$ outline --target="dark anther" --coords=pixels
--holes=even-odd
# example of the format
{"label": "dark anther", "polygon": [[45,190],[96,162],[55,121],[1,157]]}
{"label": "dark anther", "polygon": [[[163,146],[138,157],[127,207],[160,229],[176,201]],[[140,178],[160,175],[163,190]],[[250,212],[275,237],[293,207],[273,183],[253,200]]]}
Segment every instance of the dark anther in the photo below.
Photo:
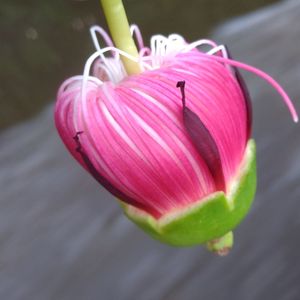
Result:
{"label": "dark anther", "polygon": [[185,81],[178,81],[176,87],[179,88],[180,88],[182,96],[182,103],[185,108]]}
{"label": "dark anther", "polygon": [[221,159],[218,147],[213,137],[208,129],[197,114],[184,105],[186,104],[185,97],[185,81],[179,81],[177,84],[181,91],[182,96],[183,112],[183,122],[188,134],[201,157],[203,158],[214,179],[216,186],[217,190],[226,190]]}
{"label": "dark anther", "polygon": [[81,152],[81,144],[79,139],[79,135],[83,133],[83,131],[78,131],[80,132],[76,132],[76,134],[73,138],[75,141],[77,148],[76,146],[76,151],[79,152]]}
{"label": "dark anther", "polygon": [[[247,115],[247,138],[246,142],[250,138],[252,130],[252,106],[250,94],[248,90],[247,86],[241,74],[238,69],[239,68],[233,67],[232,67],[235,76],[238,82],[244,97],[246,107]],[[227,46],[225,44],[225,48],[227,52],[229,60],[230,59],[232,59],[232,57]]]}
{"label": "dark anther", "polygon": [[159,218],[160,214],[156,209],[151,206],[146,205],[148,204],[143,204],[128,196],[124,193],[115,187],[110,181],[105,178],[105,176],[102,176],[95,167],[92,162],[82,148],[82,146],[79,137],[83,132],[84,131],[78,131],[80,132],[76,132],[75,136],[73,136],[73,138],[76,144],[76,150],[79,154],[86,168],[99,184],[100,184],[116,197],[121,200],[129,204],[149,212],[154,216]]}

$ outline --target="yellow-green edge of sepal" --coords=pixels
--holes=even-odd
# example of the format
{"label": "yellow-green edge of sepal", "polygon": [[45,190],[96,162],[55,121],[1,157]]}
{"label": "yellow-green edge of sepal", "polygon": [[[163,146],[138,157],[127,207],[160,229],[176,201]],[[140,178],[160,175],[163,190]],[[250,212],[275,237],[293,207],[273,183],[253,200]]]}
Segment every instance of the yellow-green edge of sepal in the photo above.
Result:
{"label": "yellow-green edge of sepal", "polygon": [[127,204],[122,203],[123,210],[127,217],[135,223],[152,237],[164,243],[175,246],[184,247],[202,244],[222,237],[235,228],[244,218],[247,214],[250,208],[254,198],[256,189],[256,147],[255,142],[252,138],[247,145],[244,158],[237,176],[232,182],[230,190],[226,195],[222,192],[217,192],[177,212],[172,212],[157,220],[147,213]]}

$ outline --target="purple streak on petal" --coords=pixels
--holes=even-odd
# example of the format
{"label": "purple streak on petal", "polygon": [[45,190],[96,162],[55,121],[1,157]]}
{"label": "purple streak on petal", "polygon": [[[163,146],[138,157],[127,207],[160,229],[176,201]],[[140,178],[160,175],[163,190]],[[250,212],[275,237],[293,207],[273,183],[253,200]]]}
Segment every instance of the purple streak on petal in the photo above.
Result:
{"label": "purple streak on petal", "polygon": [[[250,94],[245,82],[240,72],[237,67],[232,67],[235,76],[238,82],[243,93],[244,98],[247,111],[247,140],[249,139],[252,133],[252,106]],[[232,57],[227,46],[225,46],[227,53],[229,59],[232,59]]]}
{"label": "purple streak on petal", "polygon": [[198,116],[186,106],[185,91],[185,81],[181,81],[176,84],[180,89],[182,94],[183,114],[183,118],[185,127],[194,144],[200,155],[203,158],[207,165],[215,182],[216,189],[226,191],[226,188],[223,171],[220,153],[214,139],[206,127]]}
{"label": "purple streak on petal", "polygon": [[76,150],[81,156],[87,168],[90,173],[95,179],[100,184],[113,195],[119,199],[130,205],[134,206],[152,214],[155,217],[159,217],[161,214],[152,207],[140,203],[125,194],[113,186],[105,177],[100,174],[94,166],[91,161],[83,150],[78,136],[84,132],[81,131],[76,133],[76,135],[72,138],[75,140],[76,146]]}

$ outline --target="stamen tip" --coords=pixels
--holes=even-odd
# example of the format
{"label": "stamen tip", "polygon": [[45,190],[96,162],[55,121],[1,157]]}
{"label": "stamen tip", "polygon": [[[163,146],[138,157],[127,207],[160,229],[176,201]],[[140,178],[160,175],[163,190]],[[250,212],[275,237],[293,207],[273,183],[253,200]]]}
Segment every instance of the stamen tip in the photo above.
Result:
{"label": "stamen tip", "polygon": [[178,81],[176,87],[184,87],[185,85],[185,81]]}

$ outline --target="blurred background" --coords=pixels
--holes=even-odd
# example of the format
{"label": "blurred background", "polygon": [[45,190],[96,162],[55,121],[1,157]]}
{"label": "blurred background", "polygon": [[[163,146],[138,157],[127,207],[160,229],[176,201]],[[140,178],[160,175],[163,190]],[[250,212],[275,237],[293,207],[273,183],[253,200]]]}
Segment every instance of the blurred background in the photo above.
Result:
{"label": "blurred background", "polygon": [[[96,183],[69,155],[59,139],[53,123],[53,106],[57,88],[65,78],[82,72],[86,58],[94,51],[88,29],[95,23],[106,27],[98,1],[70,0],[0,0],[0,7],[0,259],[0,299],[7,300],[265,300],[300,300],[300,149],[299,124],[295,125],[277,93],[261,79],[243,71],[252,98],[254,121],[253,135],[257,143],[258,173],[258,189],[254,204],[248,216],[234,232],[235,244],[230,254],[224,258],[217,257],[202,247],[177,249],[154,241],[126,219],[113,197]],[[228,45],[234,58],[264,70],[281,83],[293,100],[299,113],[300,110],[300,0],[275,1],[271,0],[124,0],[130,21],[139,25],[147,42],[152,34],[181,33],[189,41],[208,36]]]}
{"label": "blurred background", "polygon": [[[47,103],[54,100],[58,86],[65,78],[81,73],[86,59],[94,50],[91,41],[88,30],[91,25],[98,24],[106,26],[99,4],[99,0],[55,0],[51,1],[29,0],[1,0],[0,9],[0,35],[1,39],[0,50],[0,101],[2,108],[0,112],[0,130],[31,116],[40,110]],[[208,35],[212,28],[230,17],[241,15],[272,3],[276,0],[190,0],[186,1],[178,0],[124,0],[130,21],[139,25],[144,37],[144,41],[148,41],[150,36],[157,33],[167,34],[175,32],[182,34],[191,41]]]}

